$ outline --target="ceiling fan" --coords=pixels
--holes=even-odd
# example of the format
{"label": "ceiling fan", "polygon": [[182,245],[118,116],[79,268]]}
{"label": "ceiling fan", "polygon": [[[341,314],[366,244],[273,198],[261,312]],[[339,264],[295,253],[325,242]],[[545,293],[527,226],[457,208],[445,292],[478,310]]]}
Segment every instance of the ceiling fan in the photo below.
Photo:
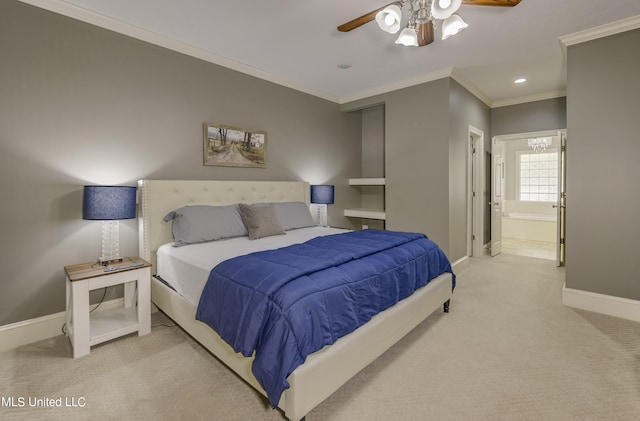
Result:
{"label": "ceiling fan", "polygon": [[[433,42],[435,38],[435,29],[437,25],[437,20],[442,20],[442,39],[445,39],[457,33],[468,26],[456,12],[462,4],[469,5],[511,7],[518,5],[521,0],[399,0],[381,7],[366,14],[336,27],[340,32],[347,32],[359,27],[375,19],[381,29],[387,32],[394,34],[401,31],[395,43],[407,46],[424,46]],[[403,6],[408,6],[408,12],[409,20],[404,29],[400,31],[402,16],[402,10]]]}

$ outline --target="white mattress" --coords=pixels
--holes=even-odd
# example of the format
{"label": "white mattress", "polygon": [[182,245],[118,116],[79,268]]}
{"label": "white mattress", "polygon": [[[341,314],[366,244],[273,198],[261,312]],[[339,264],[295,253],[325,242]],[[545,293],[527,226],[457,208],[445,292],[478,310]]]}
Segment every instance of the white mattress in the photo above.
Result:
{"label": "white mattress", "polygon": [[346,230],[326,227],[312,227],[287,231],[286,235],[277,235],[249,241],[248,237],[241,237],[180,247],[173,247],[173,243],[165,244],[158,249],[157,256],[157,274],[180,294],[186,298],[192,305],[197,306],[203,289],[212,268],[221,262],[233,257],[263,250],[269,250],[307,241],[315,237],[346,232]]}

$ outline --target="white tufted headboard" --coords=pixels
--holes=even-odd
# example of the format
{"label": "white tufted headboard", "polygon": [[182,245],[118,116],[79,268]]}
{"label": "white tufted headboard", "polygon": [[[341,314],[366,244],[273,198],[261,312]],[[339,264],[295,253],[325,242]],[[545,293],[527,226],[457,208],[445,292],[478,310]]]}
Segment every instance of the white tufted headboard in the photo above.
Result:
{"label": "white tufted headboard", "polygon": [[163,244],[173,241],[173,236],[171,230],[171,224],[163,221],[164,216],[171,211],[186,205],[197,204],[224,205],[243,203],[301,201],[309,204],[310,198],[309,182],[249,181],[189,180],[138,180],[139,199],[138,209],[139,231],[139,253],[141,257],[153,264],[152,273],[155,273],[157,249]]}

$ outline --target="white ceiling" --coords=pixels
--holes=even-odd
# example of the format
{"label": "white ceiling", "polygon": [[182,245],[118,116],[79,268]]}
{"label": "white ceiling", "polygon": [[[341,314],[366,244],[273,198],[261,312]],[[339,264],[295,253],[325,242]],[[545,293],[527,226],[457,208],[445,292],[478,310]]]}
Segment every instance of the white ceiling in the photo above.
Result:
{"label": "white ceiling", "polygon": [[[613,25],[631,29],[640,27],[640,0],[524,0],[514,8],[470,6],[463,5],[458,13],[470,27],[448,40],[440,40],[440,28],[436,29],[436,42],[424,47],[405,47],[394,44],[396,36],[382,32],[373,21],[348,33],[337,32],[337,26],[386,4],[391,0],[95,0],[22,0],[28,3],[186,53],[339,103],[343,103],[419,83],[451,75],[492,107],[565,95],[565,54],[559,38],[626,19],[625,23]],[[515,77],[529,78],[525,85],[514,85]],[[350,64],[351,68],[345,70],[338,68],[339,64]]]}

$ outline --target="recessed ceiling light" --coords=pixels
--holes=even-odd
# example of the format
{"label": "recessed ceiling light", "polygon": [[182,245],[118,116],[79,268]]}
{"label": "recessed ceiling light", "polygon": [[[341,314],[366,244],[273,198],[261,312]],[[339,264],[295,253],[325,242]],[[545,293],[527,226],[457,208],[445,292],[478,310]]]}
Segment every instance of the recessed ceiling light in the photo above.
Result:
{"label": "recessed ceiling light", "polygon": [[528,80],[525,78],[518,78],[514,80],[514,83],[517,84],[522,84],[526,82]]}
{"label": "recessed ceiling light", "polygon": [[344,64],[339,64],[337,67],[344,70],[351,68],[353,66],[350,64],[346,63]]}

